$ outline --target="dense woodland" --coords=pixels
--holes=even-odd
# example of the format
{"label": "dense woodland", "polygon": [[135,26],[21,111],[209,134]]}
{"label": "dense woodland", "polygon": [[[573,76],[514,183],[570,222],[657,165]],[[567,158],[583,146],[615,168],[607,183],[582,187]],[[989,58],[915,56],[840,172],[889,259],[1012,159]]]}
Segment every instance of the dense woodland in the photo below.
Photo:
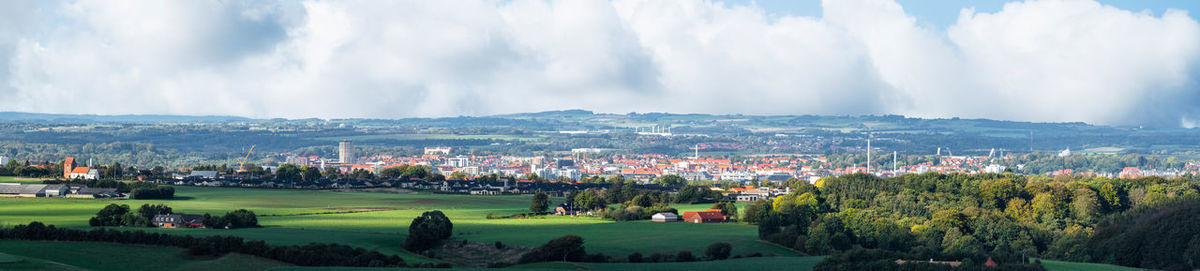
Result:
{"label": "dense woodland", "polygon": [[[1014,269],[1027,268],[1020,264],[1034,257],[1073,261],[1106,263],[1145,268],[1188,270],[1200,267],[1200,259],[1190,254],[1180,255],[1181,250],[1200,255],[1200,211],[1200,192],[1196,182],[1188,177],[1167,179],[1156,177],[1133,179],[1028,176],[1011,174],[947,175],[935,174],[907,175],[884,179],[863,173],[822,179],[813,186],[803,182],[788,182],[796,192],[768,201],[759,201],[744,208],[742,221],[757,224],[762,239],[814,255],[834,254],[857,255],[857,259],[909,257],[916,259],[962,260],[966,263],[980,264],[989,257]],[[832,263],[844,258],[832,257]]]}

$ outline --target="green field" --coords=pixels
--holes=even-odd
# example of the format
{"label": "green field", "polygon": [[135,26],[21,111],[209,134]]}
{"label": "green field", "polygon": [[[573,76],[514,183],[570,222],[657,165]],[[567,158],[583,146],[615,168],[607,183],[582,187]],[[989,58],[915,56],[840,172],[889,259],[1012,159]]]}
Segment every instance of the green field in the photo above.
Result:
{"label": "green field", "polygon": [[[682,271],[701,270],[791,270],[799,271],[810,270],[824,257],[818,256],[810,257],[773,257],[733,259],[720,261],[687,262],[679,263],[674,262],[668,263],[578,263],[552,262],[528,264],[512,266],[509,269],[524,270],[662,270],[667,271],[678,270]],[[412,270],[409,269],[367,268],[323,267],[279,267],[271,271],[357,271],[380,270]],[[488,269],[455,269],[459,270],[490,270]]]}
{"label": "green field", "polygon": [[230,254],[214,259],[200,259],[186,257],[182,249],[174,248],[94,243],[56,242],[5,241],[0,243],[0,252],[24,258],[22,262],[16,263],[0,264],[0,270],[175,270],[179,271],[192,270],[262,270],[290,265],[274,261],[240,254]]}
{"label": "green field", "polygon": [[[222,213],[241,208],[249,209],[257,213],[263,228],[227,230],[134,228],[175,234],[206,235],[234,235],[250,240],[263,240],[276,245],[298,245],[313,242],[338,243],[399,255],[409,262],[422,262],[430,260],[401,250],[400,245],[406,236],[408,223],[422,212],[435,209],[444,211],[454,224],[455,239],[477,242],[501,242],[512,245],[537,246],[562,235],[573,234],[582,236],[589,253],[604,253],[619,259],[635,251],[645,254],[656,252],[673,253],[687,249],[700,256],[706,246],[715,242],[728,242],[734,246],[734,255],[756,254],[790,256],[798,253],[782,247],[757,240],[757,229],[753,226],[737,224],[654,223],[649,221],[617,222],[595,218],[550,216],[526,219],[485,219],[488,214],[503,215],[525,212],[531,196],[480,196],[413,193],[409,194],[300,190],[190,187],[177,187],[177,200],[133,200],[34,198],[0,198],[0,223],[11,225],[38,221],[63,227],[88,228],[87,220],[106,204],[113,203],[127,204],[134,208],[146,203],[165,203],[180,213]],[[707,205],[677,205],[681,211],[705,209]]]}
{"label": "green field", "polygon": [[27,183],[38,184],[42,183],[42,179],[32,178],[28,178],[8,176],[0,176],[0,183]]}
{"label": "green field", "polygon": [[1131,271],[1142,270],[1142,269],[1112,265],[1092,263],[1088,263],[1070,262],[1041,259],[1041,263],[1044,268],[1049,271]]}

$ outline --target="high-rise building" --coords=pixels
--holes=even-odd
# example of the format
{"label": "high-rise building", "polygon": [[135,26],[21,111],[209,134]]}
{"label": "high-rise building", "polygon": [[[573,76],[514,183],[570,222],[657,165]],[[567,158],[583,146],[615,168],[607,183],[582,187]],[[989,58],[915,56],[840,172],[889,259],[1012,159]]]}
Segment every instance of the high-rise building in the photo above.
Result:
{"label": "high-rise building", "polygon": [[352,141],[340,141],[339,144],[339,159],[341,163],[347,164],[354,163],[355,155]]}

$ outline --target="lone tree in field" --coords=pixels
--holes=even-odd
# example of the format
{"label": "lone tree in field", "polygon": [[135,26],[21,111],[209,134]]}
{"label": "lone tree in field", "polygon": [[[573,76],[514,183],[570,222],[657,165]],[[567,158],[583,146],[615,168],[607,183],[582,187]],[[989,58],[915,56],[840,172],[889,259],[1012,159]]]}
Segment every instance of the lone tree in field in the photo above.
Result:
{"label": "lone tree in field", "polygon": [[529,210],[535,213],[539,213],[546,212],[550,204],[550,202],[547,194],[539,192],[533,196]]}
{"label": "lone tree in field", "polygon": [[433,247],[442,241],[450,238],[453,231],[453,226],[450,220],[440,211],[436,211],[425,212],[420,216],[414,219],[409,228],[409,235],[403,245],[405,249],[417,252],[427,250]]}

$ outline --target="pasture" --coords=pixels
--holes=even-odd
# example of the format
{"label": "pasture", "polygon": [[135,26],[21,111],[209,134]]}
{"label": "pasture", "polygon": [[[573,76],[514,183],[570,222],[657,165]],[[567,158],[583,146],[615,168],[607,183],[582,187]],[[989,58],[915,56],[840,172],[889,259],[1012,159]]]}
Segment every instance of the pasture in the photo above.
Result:
{"label": "pasture", "polygon": [[[11,225],[38,221],[63,227],[88,228],[87,220],[108,203],[128,204],[135,209],[143,204],[168,204],[178,213],[210,213],[219,214],[241,208],[252,210],[258,215],[262,228],[227,230],[128,228],[176,234],[205,235],[234,235],[249,240],[262,240],[274,245],[299,245],[314,242],[339,243],[399,255],[409,262],[423,262],[428,260],[400,249],[400,245],[406,237],[408,224],[422,212],[436,209],[445,212],[454,224],[454,239],[478,242],[501,242],[506,244],[534,247],[562,235],[573,234],[582,236],[589,253],[603,253],[619,259],[635,251],[647,254],[655,252],[674,253],[684,249],[701,256],[705,247],[713,242],[727,242],[733,245],[733,255],[757,254],[789,256],[797,253],[782,247],[757,240],[757,227],[733,223],[721,224],[656,223],[647,221],[617,222],[595,218],[548,216],[524,219],[486,219],[489,213],[498,216],[526,212],[531,196],[484,196],[407,193],[336,192],[331,191],[194,187],[176,187],[177,200],[65,199],[55,198],[0,198],[0,223]],[[682,210],[704,210],[709,205],[683,205],[675,207]],[[556,204],[563,199],[551,199]]]}

